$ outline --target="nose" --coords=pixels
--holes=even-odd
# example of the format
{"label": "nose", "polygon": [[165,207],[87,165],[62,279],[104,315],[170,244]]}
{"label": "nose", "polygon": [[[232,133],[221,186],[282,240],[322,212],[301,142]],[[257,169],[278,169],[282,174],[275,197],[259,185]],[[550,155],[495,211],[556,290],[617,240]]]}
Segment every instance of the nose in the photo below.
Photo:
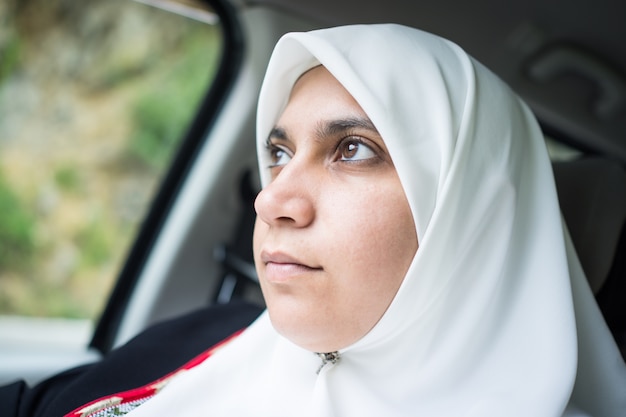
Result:
{"label": "nose", "polygon": [[286,226],[300,228],[308,226],[313,222],[315,215],[314,199],[309,188],[305,182],[308,176],[303,173],[298,174],[299,170],[293,164],[292,160],[257,196],[255,202],[255,209],[261,220],[271,226]]}

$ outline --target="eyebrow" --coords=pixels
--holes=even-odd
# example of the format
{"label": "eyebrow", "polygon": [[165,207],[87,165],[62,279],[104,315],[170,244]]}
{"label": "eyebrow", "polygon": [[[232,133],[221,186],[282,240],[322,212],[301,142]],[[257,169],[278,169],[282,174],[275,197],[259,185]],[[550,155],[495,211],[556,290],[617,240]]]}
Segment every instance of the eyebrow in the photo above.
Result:
{"label": "eyebrow", "polygon": [[316,133],[317,137],[321,138],[336,135],[355,129],[363,129],[379,135],[378,131],[369,118],[363,117],[351,117],[349,118],[339,119],[321,123],[318,125]]}
{"label": "eyebrow", "polygon": [[[319,123],[316,129],[316,137],[320,139],[325,137],[337,135],[354,129],[361,129],[369,131],[379,136],[379,132],[369,118],[365,117],[349,117],[345,118],[332,120]],[[270,132],[267,140],[274,139],[289,141],[289,136],[284,128],[276,125]]]}
{"label": "eyebrow", "polygon": [[266,141],[269,143],[269,142],[272,138],[281,140],[286,141],[288,140],[288,136],[284,128],[276,126],[275,125],[270,132]]}

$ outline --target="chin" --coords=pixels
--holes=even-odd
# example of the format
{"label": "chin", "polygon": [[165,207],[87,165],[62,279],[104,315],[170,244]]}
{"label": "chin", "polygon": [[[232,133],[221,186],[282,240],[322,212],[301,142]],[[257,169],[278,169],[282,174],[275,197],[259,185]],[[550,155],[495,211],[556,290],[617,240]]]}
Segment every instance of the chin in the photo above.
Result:
{"label": "chin", "polygon": [[270,319],[275,330],[282,336],[303,349],[316,353],[324,353],[338,351],[350,345],[358,340],[358,337],[354,337],[346,336],[346,332],[332,326],[329,326],[327,321],[321,320],[319,323],[310,321],[311,314],[302,316],[295,314],[284,315],[269,308]]}
{"label": "chin", "polygon": [[337,330],[332,328],[324,318],[314,312],[306,311],[286,307],[268,303],[268,310],[271,322],[275,330],[282,336],[303,349],[313,352],[331,352],[336,351],[346,346],[341,343],[341,340],[336,338]]}

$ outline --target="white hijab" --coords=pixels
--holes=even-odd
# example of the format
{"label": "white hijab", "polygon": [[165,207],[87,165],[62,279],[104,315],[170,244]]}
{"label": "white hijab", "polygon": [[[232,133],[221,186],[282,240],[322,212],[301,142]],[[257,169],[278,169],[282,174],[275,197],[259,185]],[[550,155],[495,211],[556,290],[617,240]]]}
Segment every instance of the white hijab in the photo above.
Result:
{"label": "white hijab", "polygon": [[[411,206],[420,246],[399,291],[379,323],[359,341],[341,351],[341,360],[316,374],[320,359],[275,333],[266,312],[240,336],[201,365],[179,377],[154,398],[133,412],[132,416],[317,416],[556,417],[564,415],[626,417],[626,370],[617,349],[599,313],[562,223],[550,166],[541,133],[531,112],[501,81],[454,44],[431,34],[396,25],[361,25],[285,35],[275,47],[260,94],[257,124],[260,167],[266,167],[264,142],[287,103],[291,87],[303,72],[322,63],[361,105],[385,140]],[[268,173],[261,169],[262,182],[267,185]]]}

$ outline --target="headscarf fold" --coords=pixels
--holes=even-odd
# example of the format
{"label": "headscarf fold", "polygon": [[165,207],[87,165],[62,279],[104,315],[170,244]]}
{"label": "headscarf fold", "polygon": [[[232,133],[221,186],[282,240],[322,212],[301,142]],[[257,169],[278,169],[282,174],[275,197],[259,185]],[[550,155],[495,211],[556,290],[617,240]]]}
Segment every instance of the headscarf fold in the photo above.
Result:
{"label": "headscarf fold", "polygon": [[351,94],[376,126],[390,153],[413,214],[420,246],[395,298],[376,326],[360,340],[342,350],[339,363],[325,365],[317,375],[320,359],[274,332],[266,312],[240,336],[200,366],[175,380],[157,396],[130,415],[225,416],[308,416],[557,417],[564,415],[626,417],[626,369],[594,301],[561,218],[551,167],[537,121],[524,103],[494,75],[451,42],[416,29],[390,24],[348,26],[303,33],[289,33],[279,40],[269,64],[258,102],[257,141],[263,186],[270,180],[264,142],[284,109],[295,81],[308,69],[322,64]]}

